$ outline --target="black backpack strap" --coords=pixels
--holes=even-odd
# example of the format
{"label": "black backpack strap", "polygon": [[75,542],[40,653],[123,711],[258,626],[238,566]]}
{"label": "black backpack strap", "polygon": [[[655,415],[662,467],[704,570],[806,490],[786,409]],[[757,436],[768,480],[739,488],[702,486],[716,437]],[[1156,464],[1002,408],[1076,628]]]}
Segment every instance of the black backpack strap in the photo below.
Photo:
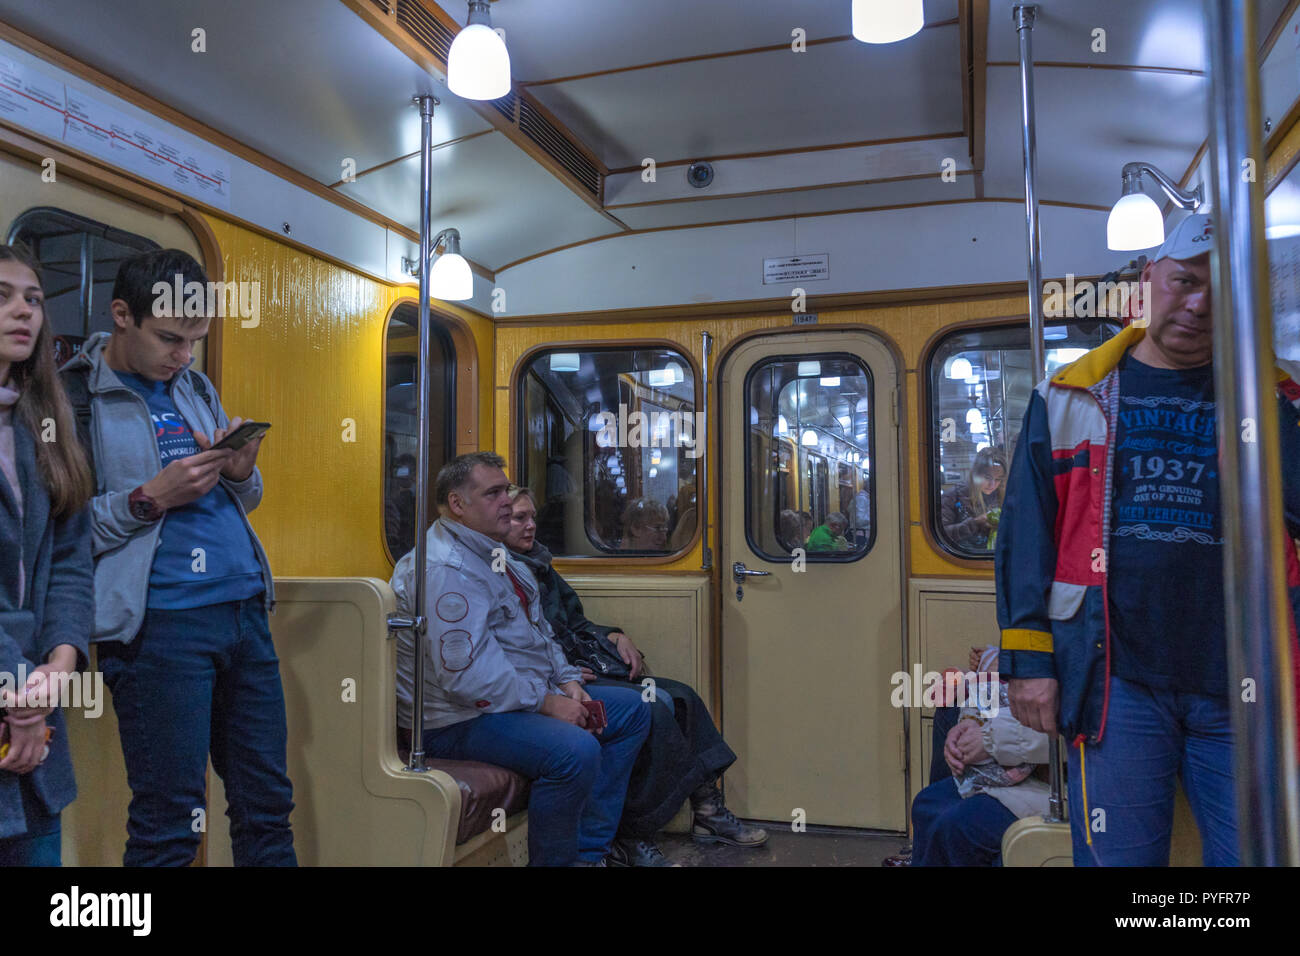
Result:
{"label": "black backpack strap", "polygon": [[218,409],[212,399],[205,377],[192,369],[187,372],[190,384],[200,398],[209,408],[213,415],[215,421],[219,421]]}
{"label": "black backpack strap", "polygon": [[82,366],[71,368],[64,368],[59,374],[73,410],[76,421],[77,436],[82,446],[93,476],[95,476],[95,467],[93,438],[91,429],[92,419],[91,396],[88,383],[90,369]]}

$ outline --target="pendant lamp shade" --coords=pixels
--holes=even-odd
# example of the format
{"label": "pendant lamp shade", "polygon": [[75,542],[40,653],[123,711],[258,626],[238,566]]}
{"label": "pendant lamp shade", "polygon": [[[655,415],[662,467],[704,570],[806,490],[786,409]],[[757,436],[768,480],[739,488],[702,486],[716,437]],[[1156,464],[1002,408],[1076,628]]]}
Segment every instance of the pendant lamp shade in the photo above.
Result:
{"label": "pendant lamp shade", "polygon": [[852,0],[852,33],[855,38],[865,43],[880,44],[894,43],[908,38],[920,31],[924,25],[923,0]]}

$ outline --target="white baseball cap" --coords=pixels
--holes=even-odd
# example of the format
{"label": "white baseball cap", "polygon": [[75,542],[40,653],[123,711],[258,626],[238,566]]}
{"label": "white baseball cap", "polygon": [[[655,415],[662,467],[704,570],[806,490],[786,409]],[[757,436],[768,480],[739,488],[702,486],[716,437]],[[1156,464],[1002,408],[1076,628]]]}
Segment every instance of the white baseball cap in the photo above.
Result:
{"label": "white baseball cap", "polygon": [[1187,217],[1174,228],[1152,258],[1152,262],[1167,258],[1182,260],[1189,260],[1210,252],[1214,245],[1214,237],[1213,222],[1210,216],[1205,214],[1194,214]]}

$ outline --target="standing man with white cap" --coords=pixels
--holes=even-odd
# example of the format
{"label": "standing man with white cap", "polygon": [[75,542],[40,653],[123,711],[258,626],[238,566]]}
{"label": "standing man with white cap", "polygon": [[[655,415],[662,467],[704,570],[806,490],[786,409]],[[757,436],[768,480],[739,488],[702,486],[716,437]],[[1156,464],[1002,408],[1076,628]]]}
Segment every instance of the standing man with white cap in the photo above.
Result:
{"label": "standing man with white cap", "polygon": [[[1176,780],[1181,777],[1201,833],[1205,865],[1235,865],[1238,857],[1230,706],[1241,689],[1229,687],[1215,390],[1212,360],[1211,218],[1193,214],[1178,225],[1143,270],[1140,318],[1112,339],[1035,387],[1012,463],[996,552],[997,606],[1002,635],[1001,672],[1010,679],[1009,698],[1014,716],[1031,729],[1064,734],[1069,745],[1069,801],[1075,865],[1168,865]],[[1287,540],[1287,576],[1293,608],[1300,607],[1300,568],[1291,539],[1300,535],[1300,386],[1279,370],[1278,385]]]}

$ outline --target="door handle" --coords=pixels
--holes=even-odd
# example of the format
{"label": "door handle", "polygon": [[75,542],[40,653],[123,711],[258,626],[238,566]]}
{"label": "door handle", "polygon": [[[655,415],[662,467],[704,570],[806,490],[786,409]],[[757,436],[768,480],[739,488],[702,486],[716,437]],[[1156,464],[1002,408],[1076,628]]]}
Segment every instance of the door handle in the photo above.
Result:
{"label": "door handle", "polygon": [[736,561],[732,566],[733,581],[737,585],[736,590],[737,601],[743,600],[743,582],[746,576],[771,576],[771,571],[752,570],[748,569],[743,562]]}

